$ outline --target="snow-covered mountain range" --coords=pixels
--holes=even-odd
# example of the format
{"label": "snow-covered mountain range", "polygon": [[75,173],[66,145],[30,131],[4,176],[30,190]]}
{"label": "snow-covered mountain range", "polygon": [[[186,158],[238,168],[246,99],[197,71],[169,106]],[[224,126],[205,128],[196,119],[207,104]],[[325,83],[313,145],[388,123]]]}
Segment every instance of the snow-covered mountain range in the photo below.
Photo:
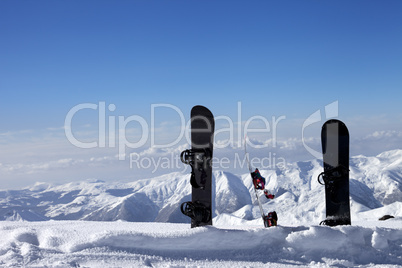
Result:
{"label": "snow-covered mountain range", "polygon": [[[189,218],[182,215],[179,208],[180,204],[191,199],[191,187],[189,183],[189,174],[172,173],[155,178],[127,183],[107,183],[100,181],[84,181],[55,186],[43,183],[38,183],[31,187],[20,190],[0,190],[0,220],[14,221],[21,220],[31,221],[54,220],[128,221],[143,222],[160,222],[183,223],[189,222]],[[402,150],[395,150],[382,153],[374,157],[357,156],[350,158],[350,185],[352,220],[374,219],[387,214],[402,216]],[[293,226],[304,224],[317,224],[325,218],[324,187],[317,182],[317,176],[322,170],[322,162],[317,160],[303,162],[289,163],[285,166],[279,166],[274,170],[261,170],[262,175],[267,179],[267,188],[277,196],[274,200],[264,200],[264,208],[266,212],[276,210],[279,218],[278,224]],[[260,225],[259,213],[253,193],[252,183],[249,174],[237,175],[223,171],[214,171],[214,224],[235,225],[243,224]]]}
{"label": "snow-covered mountain range", "polygon": [[[151,179],[127,183],[107,183],[99,181],[87,181],[54,186],[42,183],[20,190],[0,191],[0,254],[0,267],[221,267],[372,267],[393,267],[402,265],[401,253],[402,237],[402,150],[393,150],[373,157],[357,156],[350,159],[350,181],[352,225],[332,227],[318,225],[325,215],[324,187],[317,182],[317,176],[322,170],[322,163],[318,160],[293,163],[278,167],[274,170],[261,170],[268,182],[266,187],[276,195],[274,200],[263,199],[265,212],[276,210],[279,218],[278,227],[264,228],[258,211],[249,174],[238,175],[221,171],[214,171],[214,226],[190,228],[189,219],[181,214],[179,207],[181,202],[190,200],[191,188],[189,181],[189,174],[173,173]],[[380,217],[387,214],[394,215],[394,219],[379,221]]]}

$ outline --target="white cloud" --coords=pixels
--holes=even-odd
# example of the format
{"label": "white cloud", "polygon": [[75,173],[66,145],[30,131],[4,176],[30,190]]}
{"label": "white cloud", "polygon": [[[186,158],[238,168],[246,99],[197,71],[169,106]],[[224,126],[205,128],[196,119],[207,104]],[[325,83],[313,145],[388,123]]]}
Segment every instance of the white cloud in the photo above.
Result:
{"label": "white cloud", "polygon": [[[155,146],[150,146],[151,133],[148,133],[148,144],[142,147],[135,149],[126,148],[125,152],[120,152],[117,141],[115,147],[110,148],[107,141],[106,148],[80,149],[68,142],[64,132],[64,128],[57,127],[40,130],[28,130],[0,133],[0,170],[1,184],[11,186],[24,186],[32,184],[38,180],[43,181],[61,182],[89,178],[96,178],[105,180],[120,179],[124,180],[153,177],[171,171],[183,171],[186,167],[177,158],[183,150],[190,148],[189,141],[184,137],[168,148],[159,148]],[[351,156],[356,155],[374,156],[384,151],[395,149],[401,149],[402,139],[402,127],[393,123],[396,122],[380,116],[376,118],[353,119],[345,120],[349,128],[351,137],[350,152]],[[254,148],[250,145],[248,149],[251,157],[260,158],[269,157],[273,160],[284,159],[289,162],[309,160],[314,158],[306,149],[301,138],[301,128],[304,120],[286,119],[279,123],[275,140],[272,132],[256,133],[250,134],[249,139],[251,143],[261,148]],[[214,155],[218,161],[225,158],[232,162],[244,157],[244,137],[239,137],[239,129],[235,128],[232,136],[222,132],[216,136]],[[175,141],[177,133],[180,133],[180,127],[170,122],[165,124],[161,123],[156,126],[153,134],[159,143]],[[309,126],[308,135],[304,138],[304,143],[316,151],[321,152],[320,134],[322,122]],[[76,129],[77,138],[85,140],[95,140],[99,138],[97,131],[91,128],[82,127]],[[137,153],[143,159],[148,158],[149,162],[144,160],[143,164],[152,163],[148,168],[142,168],[130,167],[130,153]],[[127,127],[127,138],[138,138],[138,131]],[[175,162],[165,166],[174,170],[167,170],[161,167],[159,171],[155,166],[159,162],[159,168],[166,161]],[[121,155],[125,155],[125,161],[118,160]],[[220,123],[221,128],[227,127]],[[187,166],[186,172],[190,172]],[[218,125],[216,131],[220,129]]]}
{"label": "white cloud", "polygon": [[366,140],[378,140],[386,138],[394,138],[398,139],[402,138],[402,131],[375,131],[375,132],[370,134],[365,137]]}

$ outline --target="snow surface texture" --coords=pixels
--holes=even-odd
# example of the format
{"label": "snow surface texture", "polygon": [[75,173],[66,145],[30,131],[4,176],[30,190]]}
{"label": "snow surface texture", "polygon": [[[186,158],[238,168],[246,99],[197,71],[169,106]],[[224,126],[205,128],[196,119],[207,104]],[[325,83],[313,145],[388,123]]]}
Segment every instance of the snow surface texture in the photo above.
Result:
{"label": "snow surface texture", "polygon": [[[214,227],[189,229],[189,218],[182,215],[179,208],[181,202],[190,200],[191,188],[188,174],[173,173],[153,179],[124,184],[120,183],[108,184],[98,181],[89,181],[56,186],[39,183],[27,189],[0,192],[0,233],[0,267],[18,266],[39,267],[119,267],[152,266],[172,267],[189,266],[253,267],[271,265],[286,267],[293,265],[322,266],[328,265],[343,266],[402,265],[402,150],[394,150],[372,157],[359,156],[351,158],[350,182],[352,225],[332,228],[318,225],[325,217],[324,187],[317,182],[317,176],[322,170],[322,163],[316,160],[291,164],[260,172],[267,180],[267,188],[277,196],[274,200],[265,200],[263,206],[266,212],[277,210],[279,227],[264,229],[254,197],[250,176],[246,174],[239,176],[226,172],[214,171]],[[378,221],[385,214],[394,215],[394,219]]]}
{"label": "snow surface texture", "polygon": [[368,222],[367,226],[358,225],[337,227],[313,226],[288,227],[282,226],[269,228],[255,227],[203,227],[191,229],[188,224],[158,223],[67,221],[23,222],[3,222],[0,226],[0,267],[24,266],[31,267],[181,267],[185,266],[196,267],[287,267],[295,265],[323,267],[328,265],[343,266],[352,266],[361,265],[370,267],[375,264],[384,266],[401,265],[402,217],[379,224],[386,227],[368,226],[374,222]]}

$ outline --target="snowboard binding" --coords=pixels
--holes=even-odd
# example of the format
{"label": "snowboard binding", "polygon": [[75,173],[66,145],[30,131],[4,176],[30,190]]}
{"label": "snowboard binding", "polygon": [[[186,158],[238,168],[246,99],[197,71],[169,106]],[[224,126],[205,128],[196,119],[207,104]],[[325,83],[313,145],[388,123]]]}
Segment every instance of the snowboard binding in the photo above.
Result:
{"label": "snowboard binding", "polygon": [[[186,164],[190,165],[192,169],[190,182],[193,187],[196,188],[204,189],[205,187],[207,175],[205,171],[207,165],[210,165],[211,155],[212,155],[209,149],[199,149],[195,150],[193,149],[189,149],[182,152],[180,156],[181,161]],[[195,174],[195,170],[198,170],[201,174],[200,178],[200,182],[198,184]]]}
{"label": "snowboard binding", "polygon": [[[340,164],[339,166],[329,169],[319,174],[317,181],[322,185],[328,185],[336,183],[339,180],[346,176],[349,171],[349,169],[341,165]],[[322,179],[322,180],[320,179],[321,177]]]}
{"label": "snowboard binding", "polygon": [[277,226],[277,219],[278,221],[277,213],[275,211],[268,213],[268,215],[267,216],[263,216],[264,224],[264,225],[267,229],[267,227]]}
{"label": "snowboard binding", "polygon": [[[341,165],[338,166],[330,169],[329,169],[319,174],[318,178],[317,179],[320,184],[325,186],[328,191],[328,192],[332,197],[332,202],[335,204],[339,204],[343,202],[340,202],[336,201],[336,194],[337,184],[343,179],[348,176],[349,169]],[[326,225],[332,226],[330,222],[329,224]]]}
{"label": "snowboard binding", "polygon": [[204,205],[200,203],[196,202],[183,202],[181,206],[181,212],[185,215],[189,217],[197,223],[197,224],[210,221],[211,217],[210,210]]}
{"label": "snowboard binding", "polygon": [[266,189],[265,188],[264,193],[265,197],[268,199],[274,199],[275,197],[276,196],[272,194]]}
{"label": "snowboard binding", "polygon": [[265,187],[265,182],[266,182],[264,177],[262,177],[258,169],[256,168],[254,172],[251,172],[251,177],[252,175],[253,182],[255,189],[259,190],[263,190]]}

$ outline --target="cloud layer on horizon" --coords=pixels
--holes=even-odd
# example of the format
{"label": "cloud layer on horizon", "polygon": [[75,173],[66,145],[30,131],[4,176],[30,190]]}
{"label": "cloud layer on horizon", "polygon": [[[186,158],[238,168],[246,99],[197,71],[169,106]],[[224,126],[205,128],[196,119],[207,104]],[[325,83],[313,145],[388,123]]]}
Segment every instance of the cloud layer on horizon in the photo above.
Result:
{"label": "cloud layer on horizon", "polygon": [[[87,149],[77,148],[66,139],[63,129],[55,128],[40,132],[32,130],[0,134],[0,146],[1,150],[0,161],[0,188],[16,188],[25,187],[39,181],[62,183],[78,180],[87,179],[118,180],[126,181],[153,177],[172,172],[190,172],[189,168],[180,161],[179,156],[181,151],[190,147],[184,138],[172,146],[165,148],[159,148],[148,144],[139,148],[125,148],[124,156],[125,160],[118,160],[123,155],[118,146]],[[270,139],[263,139],[259,135],[249,138],[248,152],[251,159],[257,167],[269,169],[276,165],[288,162],[304,161],[316,158],[307,151],[306,146],[320,153],[321,146],[319,137],[295,137]],[[371,156],[390,150],[402,148],[402,130],[377,130],[365,135],[351,136],[350,156],[361,155]],[[239,139],[230,140],[217,135],[215,142],[214,159],[214,168],[225,170],[235,173],[246,173],[243,140]],[[77,134],[80,138],[90,140],[94,131],[90,130],[87,134]]]}

